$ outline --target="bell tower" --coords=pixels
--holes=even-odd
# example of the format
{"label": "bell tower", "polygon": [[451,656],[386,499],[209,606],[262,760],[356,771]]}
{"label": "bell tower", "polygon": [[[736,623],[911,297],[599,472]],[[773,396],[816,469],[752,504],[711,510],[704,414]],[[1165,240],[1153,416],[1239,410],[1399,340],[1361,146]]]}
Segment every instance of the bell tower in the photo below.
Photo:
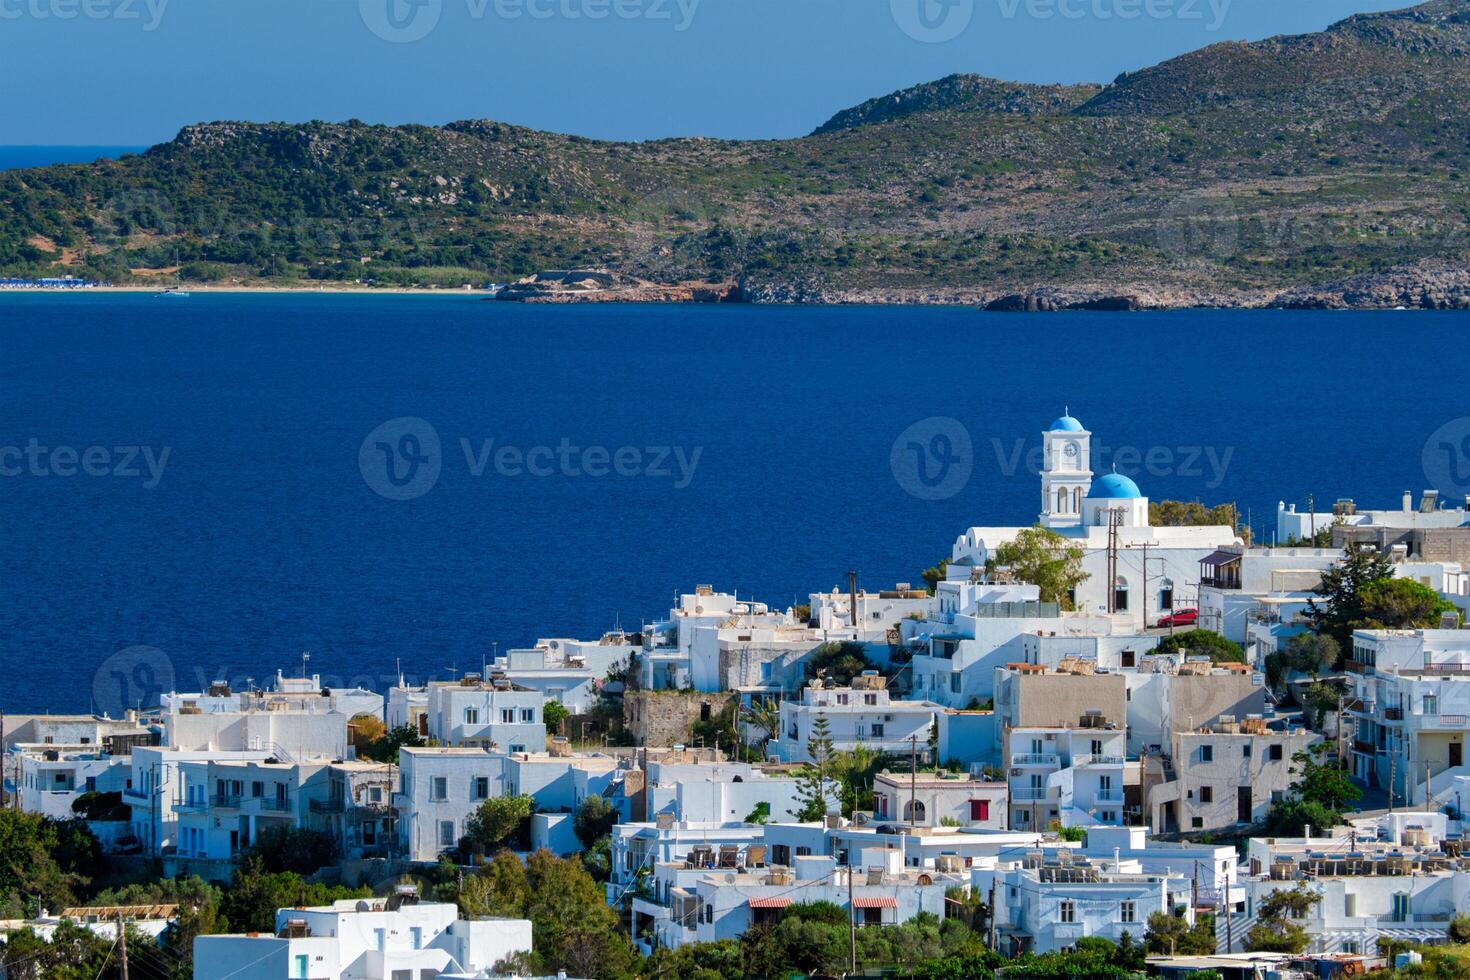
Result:
{"label": "bell tower", "polygon": [[1043,502],[1040,517],[1042,525],[1049,528],[1077,527],[1082,523],[1082,501],[1088,494],[1093,480],[1090,465],[1090,433],[1068,412],[1053,422],[1043,435],[1044,461],[1042,475]]}

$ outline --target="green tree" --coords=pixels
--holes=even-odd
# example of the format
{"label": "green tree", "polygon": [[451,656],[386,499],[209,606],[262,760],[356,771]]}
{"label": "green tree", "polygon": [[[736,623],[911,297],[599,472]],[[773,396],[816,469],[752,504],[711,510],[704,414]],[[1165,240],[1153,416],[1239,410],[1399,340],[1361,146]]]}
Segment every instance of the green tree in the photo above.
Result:
{"label": "green tree", "polygon": [[1447,930],[1448,937],[1452,943],[1464,945],[1470,944],[1470,915],[1458,914],[1451,921]]}
{"label": "green tree", "polygon": [[821,644],[806,659],[806,671],[809,678],[822,677],[829,686],[841,687],[850,685],[853,678],[876,668],[868,658],[863,644],[850,641],[835,641]]}
{"label": "green tree", "polygon": [[1149,503],[1149,525],[1157,527],[1219,526],[1235,528],[1239,522],[1237,507],[1232,504],[1224,504],[1208,507],[1197,501],[1189,502],[1163,500]]}
{"label": "green tree", "polygon": [[232,929],[243,932],[254,931],[269,932],[274,930],[276,910],[304,905],[327,905],[339,899],[370,897],[370,889],[353,889],[305,881],[300,875],[290,871],[274,873],[265,870],[259,857],[252,855],[243,859],[228,888],[224,889],[219,911]]}
{"label": "green tree", "polygon": [[1305,918],[1322,897],[1302,883],[1290,889],[1278,889],[1259,903],[1257,923],[1246,933],[1246,951],[1296,954],[1304,951],[1310,940],[1309,933],[1295,920]]}
{"label": "green tree", "polygon": [[1213,918],[1209,916],[1198,916],[1193,927],[1183,918],[1164,912],[1156,912],[1147,917],[1145,942],[1148,955],[1208,955],[1216,950]]}
{"label": "green tree", "polygon": [[338,847],[335,841],[325,833],[311,829],[289,826],[272,826],[260,831],[247,853],[258,858],[264,871],[269,873],[292,872],[303,875],[311,875],[335,862],[338,855]]}
{"label": "green tree", "polygon": [[29,915],[37,913],[42,906],[51,910],[73,904],[90,882],[90,877],[102,864],[101,846],[82,820],[60,821],[23,811],[0,809],[0,900],[12,909],[19,908]]}
{"label": "green tree", "polygon": [[1209,656],[1214,663],[1245,663],[1244,652],[1240,646],[1222,635],[1212,631],[1195,629],[1165,637],[1160,643],[1157,649],[1160,654],[1179,653],[1201,656]]}
{"label": "green tree", "polygon": [[543,719],[548,733],[557,734],[566,734],[561,731],[562,724],[572,713],[561,703],[555,700],[546,700],[543,709]]}
{"label": "green tree", "polygon": [[1332,669],[1341,659],[1341,647],[1332,636],[1304,633],[1293,637],[1289,642],[1286,650],[1288,666],[1293,670],[1308,674],[1315,678],[1324,672]]}
{"label": "green tree", "polygon": [[1344,650],[1351,646],[1351,632],[1366,621],[1365,592],[1372,585],[1393,578],[1393,565],[1388,559],[1368,549],[1349,549],[1346,559],[1323,573],[1321,582],[1314,592],[1317,597],[1309,601],[1306,614],[1314,633],[1330,636]]}
{"label": "green tree", "polygon": [[528,795],[494,797],[483,801],[466,822],[465,834],[461,841],[461,848],[467,851],[491,854],[522,832],[534,810],[534,799]]}
{"label": "green tree", "polygon": [[946,579],[950,560],[946,558],[921,573],[931,595],[936,593],[938,584]]}
{"label": "green tree", "polygon": [[708,943],[691,943],[673,949],[657,948],[645,964],[642,975],[650,980],[743,980],[744,976],[739,942],[734,939]]}
{"label": "green tree", "polygon": [[770,742],[778,735],[780,727],[780,712],[779,701],[767,700],[752,705],[751,709],[743,716],[749,725],[761,732],[760,751],[763,758]]}
{"label": "green tree", "polygon": [[1452,613],[1458,618],[1458,609],[1428,586],[1404,577],[1372,582],[1364,587],[1361,594],[1364,627],[1379,629],[1409,629],[1438,627],[1443,614]]}
{"label": "green tree", "polygon": [[1362,792],[1328,755],[1329,743],[1320,742],[1294,755],[1292,772],[1299,777],[1290,787],[1288,796],[1273,805],[1266,818],[1267,831],[1276,836],[1302,836],[1306,827],[1325,829],[1343,823],[1342,813],[1361,800]]}
{"label": "green tree", "polygon": [[608,836],[613,828],[619,821],[619,813],[612,803],[600,795],[587,796],[579,805],[573,820],[574,831],[583,848],[590,848],[598,841]]}
{"label": "green tree", "polygon": [[360,713],[353,716],[348,723],[349,742],[361,757],[373,744],[379,741],[388,733],[383,721],[378,715],[369,713]]}
{"label": "green tree", "polygon": [[799,784],[798,797],[802,805],[798,815],[799,820],[807,822],[821,820],[829,811],[834,771],[834,747],[829,724],[824,713],[818,712],[813,722],[806,746],[809,759],[798,778]]}
{"label": "green tree", "polygon": [[1017,580],[1039,586],[1041,602],[1061,603],[1064,608],[1072,608],[1070,593],[1088,577],[1082,569],[1082,562],[1085,552],[1082,547],[1043,527],[1038,526],[1020,531],[1015,539],[997,547],[987,567],[1009,567]]}
{"label": "green tree", "polygon": [[379,739],[360,751],[359,755],[371,760],[387,764],[398,765],[400,748],[423,746],[426,742],[412,726],[402,726],[389,731]]}

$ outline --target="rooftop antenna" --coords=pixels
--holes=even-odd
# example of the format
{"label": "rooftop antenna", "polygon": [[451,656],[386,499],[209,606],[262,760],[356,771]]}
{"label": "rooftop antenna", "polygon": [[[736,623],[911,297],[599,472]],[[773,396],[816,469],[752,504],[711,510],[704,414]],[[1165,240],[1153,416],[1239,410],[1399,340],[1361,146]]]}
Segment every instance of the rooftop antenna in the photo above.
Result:
{"label": "rooftop antenna", "polygon": [[401,688],[405,686],[401,665],[401,657],[397,657],[395,660],[396,671],[398,676],[398,686]]}
{"label": "rooftop antenna", "polygon": [[309,675],[307,673],[310,656],[310,652],[303,651],[302,656],[302,678],[307,679]]}

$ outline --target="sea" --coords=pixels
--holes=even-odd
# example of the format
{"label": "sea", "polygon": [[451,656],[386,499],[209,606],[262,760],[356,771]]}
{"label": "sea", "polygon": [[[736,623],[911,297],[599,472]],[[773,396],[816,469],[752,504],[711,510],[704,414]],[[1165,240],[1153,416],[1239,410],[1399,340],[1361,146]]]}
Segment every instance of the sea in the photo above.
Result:
{"label": "sea", "polygon": [[870,589],[917,581],[970,525],[1030,525],[1038,512],[1040,434],[1068,411],[1092,432],[1094,470],[1130,474],[1149,497],[1237,504],[1259,541],[1272,538],[1278,504],[1355,498],[1362,506],[1397,506],[1404,491],[1436,487],[1450,500],[1470,491],[1470,392],[1452,342],[1467,322],[1453,313],[1202,312],[1003,315],[962,308],[518,305],[467,295],[195,294],[191,296],[0,294],[0,709],[15,712],[119,711],[154,700],[160,689],[198,690],[217,678],[240,686],[306,670],[334,686],[446,678],[543,637],[593,638],[664,616],[679,593],[705,583],[781,609],[844,584],[849,569]]}
{"label": "sea", "polygon": [[125,154],[142,152],[147,147],[137,146],[98,146],[0,145],[0,171],[60,164],[89,163],[104,159],[116,159]]}

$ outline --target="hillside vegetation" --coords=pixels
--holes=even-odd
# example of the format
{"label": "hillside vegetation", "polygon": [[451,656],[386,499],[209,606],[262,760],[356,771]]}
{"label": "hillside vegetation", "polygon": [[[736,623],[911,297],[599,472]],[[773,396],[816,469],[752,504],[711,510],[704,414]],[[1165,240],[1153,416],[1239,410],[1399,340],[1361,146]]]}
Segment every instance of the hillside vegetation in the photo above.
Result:
{"label": "hillside vegetation", "polygon": [[120,161],[0,173],[0,274],[83,274],[111,281],[333,281],[444,285],[514,279],[547,269],[603,267],[630,283],[718,283],[749,299],[971,301],[1030,309],[1072,305],[1254,305],[1273,301],[1332,305],[1345,296],[1470,306],[1467,164],[1470,153],[1470,0],[1435,0],[1410,10],[1352,17],[1318,34],[1219,44],[1097,86],[1037,86],[960,75],[875,99],[836,115],[808,137],[779,141],[670,140],[631,144],[544,133],[487,121],[395,128],[353,122],[294,125],[227,122],[190,126],[171,142]]}

